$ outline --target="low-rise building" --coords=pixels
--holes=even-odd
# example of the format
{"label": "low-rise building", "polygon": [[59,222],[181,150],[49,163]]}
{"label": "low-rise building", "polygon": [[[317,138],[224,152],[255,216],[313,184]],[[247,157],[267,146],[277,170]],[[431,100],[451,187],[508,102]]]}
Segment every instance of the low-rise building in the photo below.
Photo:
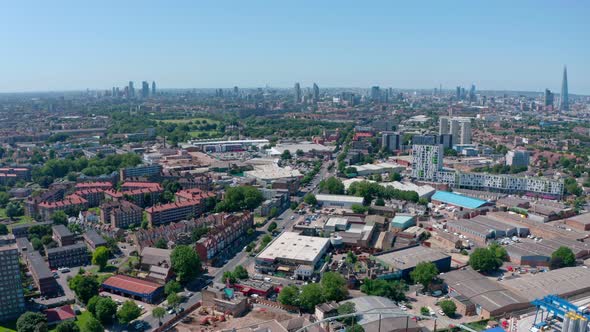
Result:
{"label": "low-rise building", "polygon": [[114,201],[104,203],[100,207],[100,221],[105,224],[110,224],[114,227],[119,228],[126,228],[132,225],[140,225],[143,217],[143,210],[138,206],[130,202],[124,200]]}
{"label": "low-rise building", "polygon": [[202,296],[202,300],[203,306],[212,307],[219,312],[229,312],[235,317],[241,317],[248,309],[248,299],[233,289],[228,287],[224,284],[219,283],[215,283],[201,290]]}
{"label": "low-rise building", "polygon": [[28,231],[32,226],[41,225],[50,225],[53,223],[49,221],[46,222],[41,222],[25,224],[17,225],[13,225],[12,228],[12,234],[17,238],[26,238],[28,235]]}
{"label": "low-rise building", "polygon": [[190,201],[176,202],[153,206],[146,209],[147,215],[147,219],[151,227],[154,227],[162,224],[166,224],[196,217],[201,214],[203,207],[203,202],[200,200],[192,200]]}
{"label": "low-rise building", "polygon": [[105,280],[100,287],[106,291],[133,299],[149,303],[158,303],[164,295],[164,287],[157,283],[124,275],[114,275]]}
{"label": "low-rise building", "polygon": [[88,201],[82,197],[75,194],[73,194],[66,197],[60,201],[45,201],[38,204],[38,212],[43,220],[50,220],[53,214],[58,211],[63,211],[67,214],[72,214],[88,208]]}
{"label": "low-rise building", "polygon": [[92,229],[88,229],[90,230],[86,230],[83,236],[85,242],[89,248],[93,251],[102,246],[105,247],[107,246],[107,241],[96,231]]}
{"label": "low-rise building", "polygon": [[59,293],[59,286],[45,261],[38,251],[31,251],[33,252],[28,252],[23,255],[25,261],[29,271],[30,272],[35,285],[42,295],[46,296],[50,296],[55,295]]}
{"label": "low-rise building", "polygon": [[417,264],[423,262],[432,262],[440,272],[446,272],[450,270],[451,260],[450,256],[440,251],[423,246],[417,245],[400,249],[395,249],[391,251],[379,253],[374,255],[375,259],[383,265],[389,267],[391,271],[395,273],[402,278],[409,278],[411,271],[413,271]]}
{"label": "low-rise building", "polygon": [[328,250],[330,246],[330,239],[317,237],[303,236],[293,232],[285,232],[276,238],[260,253],[256,257],[256,268],[260,271],[264,272],[273,271],[293,272],[299,265],[308,265],[316,268],[320,260]]}
{"label": "low-rise building", "polygon": [[46,253],[47,259],[49,263],[50,268],[55,269],[62,267],[72,267],[83,266],[89,264],[90,260],[86,245],[82,243],[70,245],[54,248],[46,249]]}
{"label": "low-rise building", "polygon": [[353,204],[354,205],[362,205],[363,201],[363,197],[350,196],[344,195],[337,195],[317,194],[316,197],[318,204],[322,206],[329,207],[351,208]]}
{"label": "low-rise building", "polygon": [[220,222],[211,227],[206,237],[201,238],[195,245],[195,249],[203,262],[209,262],[221,252],[233,244],[236,240],[245,235],[248,230],[253,227],[253,215],[247,211],[242,214],[238,214],[228,215]]}
{"label": "low-rise building", "polygon": [[60,246],[66,246],[71,245],[75,243],[75,237],[67,227],[63,225],[59,224],[52,227],[52,236],[53,240],[57,242]]}

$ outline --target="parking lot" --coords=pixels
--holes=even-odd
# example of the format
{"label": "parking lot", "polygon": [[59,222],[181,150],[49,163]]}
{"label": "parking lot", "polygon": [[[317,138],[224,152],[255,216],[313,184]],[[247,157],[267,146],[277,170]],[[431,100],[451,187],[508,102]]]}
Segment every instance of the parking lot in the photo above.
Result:
{"label": "parking lot", "polygon": [[142,310],[141,316],[137,319],[141,319],[150,314],[155,306],[151,304],[147,303],[137,300],[133,300],[129,298],[107,292],[102,292],[98,295],[109,297],[115,301],[118,305],[119,306],[125,302],[126,301],[131,300],[135,302]]}

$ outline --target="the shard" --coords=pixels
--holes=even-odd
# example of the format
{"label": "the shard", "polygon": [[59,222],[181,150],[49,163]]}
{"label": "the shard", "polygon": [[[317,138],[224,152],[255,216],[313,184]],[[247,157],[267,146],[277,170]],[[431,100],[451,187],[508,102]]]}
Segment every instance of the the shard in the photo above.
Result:
{"label": "the shard", "polygon": [[560,99],[559,108],[560,111],[565,111],[565,112],[569,111],[569,101],[568,90],[567,73],[567,69],[568,68],[564,67],[562,83]]}

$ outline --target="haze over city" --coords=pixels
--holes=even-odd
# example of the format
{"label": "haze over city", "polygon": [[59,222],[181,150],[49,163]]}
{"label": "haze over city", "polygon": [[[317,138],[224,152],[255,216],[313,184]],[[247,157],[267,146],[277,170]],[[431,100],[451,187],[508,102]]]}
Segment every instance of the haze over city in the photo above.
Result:
{"label": "haze over city", "polygon": [[3,44],[0,92],[102,89],[131,80],[155,79],[162,88],[213,88],[238,86],[245,87],[290,87],[296,81],[308,86],[315,82],[325,87],[366,87],[374,85],[413,89],[429,89],[442,85],[444,89],[475,84],[482,90],[510,90],[542,92],[545,87],[558,91],[563,66],[570,68],[570,93],[590,94],[590,48],[585,37],[590,28],[588,3],[583,1],[496,1],[489,3],[466,1],[448,2],[436,1],[351,3],[338,1],[244,2],[240,1],[216,2],[175,1],[171,4],[153,1],[105,1],[89,3],[74,1],[20,1],[4,4],[0,17],[5,27],[0,33]]}

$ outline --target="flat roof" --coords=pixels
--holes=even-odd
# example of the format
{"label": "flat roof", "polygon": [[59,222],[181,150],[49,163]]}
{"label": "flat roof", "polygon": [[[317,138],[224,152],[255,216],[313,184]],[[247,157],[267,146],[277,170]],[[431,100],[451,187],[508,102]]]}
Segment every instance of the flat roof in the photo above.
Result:
{"label": "flat roof", "polygon": [[363,197],[350,196],[344,195],[335,195],[323,194],[319,194],[315,196],[318,201],[343,202],[354,203],[362,204],[363,200]]}
{"label": "flat roof", "polygon": [[590,288],[590,270],[582,265],[577,267],[568,267],[535,274],[520,274],[513,278],[508,278],[501,282],[503,286],[529,301],[549,295],[554,294],[561,296],[584,292]]}
{"label": "flat roof", "polygon": [[566,219],[566,221],[572,221],[577,222],[584,225],[590,224],[590,213],[585,213]]}
{"label": "flat roof", "polygon": [[423,246],[415,246],[381,254],[376,254],[374,257],[378,260],[397,269],[402,270],[413,268],[420,262],[432,262],[451,257],[442,252],[434,249]]}
{"label": "flat roof", "polygon": [[456,206],[471,209],[475,209],[480,207],[487,203],[486,201],[471,197],[457,194],[455,193],[443,191],[436,191],[431,199]]}
{"label": "flat roof", "polygon": [[162,287],[161,285],[156,283],[144,280],[123,275],[114,275],[105,280],[102,285],[116,288],[139,294],[150,294]]}
{"label": "flat roof", "polygon": [[268,260],[282,259],[312,262],[316,260],[318,256],[322,253],[325,247],[329,245],[330,238],[324,238],[308,236],[303,236],[297,233],[291,232],[284,232],[272,242],[271,242],[269,246],[258,255],[256,258]]}
{"label": "flat roof", "polygon": [[67,227],[61,224],[59,224],[52,227],[53,232],[57,233],[61,238],[73,235]]}

